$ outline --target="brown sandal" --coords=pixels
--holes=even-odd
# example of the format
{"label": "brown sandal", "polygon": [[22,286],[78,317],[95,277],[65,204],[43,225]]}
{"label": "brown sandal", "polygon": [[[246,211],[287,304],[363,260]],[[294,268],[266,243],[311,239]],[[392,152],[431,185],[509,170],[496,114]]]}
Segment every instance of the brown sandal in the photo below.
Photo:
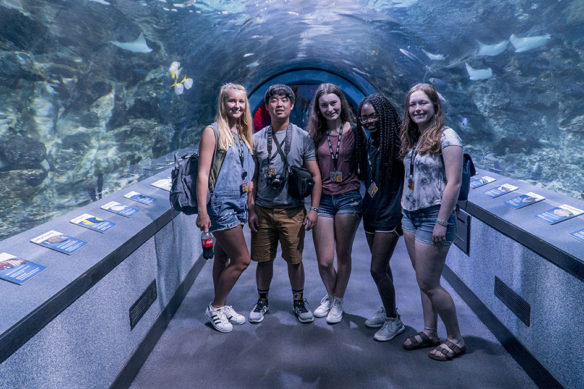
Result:
{"label": "brown sandal", "polygon": [[440,339],[434,339],[430,338],[425,332],[420,332],[405,339],[410,341],[410,343],[406,345],[404,340],[403,348],[409,351],[418,349],[422,348],[433,347],[440,345]]}
{"label": "brown sandal", "polygon": [[[445,342],[438,346],[433,349],[428,355],[432,359],[440,361],[448,361],[453,359],[459,356],[464,354],[466,351],[466,346],[464,345],[461,347],[458,346],[451,341],[447,339]],[[439,352],[441,355],[434,354],[431,352],[435,350]]]}

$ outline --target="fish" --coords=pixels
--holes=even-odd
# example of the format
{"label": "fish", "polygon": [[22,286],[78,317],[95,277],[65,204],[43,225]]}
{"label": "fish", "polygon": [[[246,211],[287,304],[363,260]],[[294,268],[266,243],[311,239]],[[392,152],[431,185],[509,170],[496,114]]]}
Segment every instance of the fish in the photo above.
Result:
{"label": "fish", "polygon": [[422,60],[415,55],[409,51],[405,49],[400,48],[399,51],[403,54],[410,59],[423,65],[426,65]]}
{"label": "fish", "polygon": [[127,42],[111,41],[109,42],[120,48],[129,51],[136,53],[149,53],[153,50],[148,46],[143,33],[140,33],[139,37],[134,41]]}
{"label": "fish", "polygon": [[509,40],[514,47],[515,48],[515,52],[519,53],[538,48],[546,44],[549,39],[552,39],[550,34],[539,35],[541,36],[524,37],[522,38],[512,34],[509,39]]}
{"label": "fish", "polygon": [[89,0],[87,1],[98,3],[104,5],[109,6],[112,4],[107,1],[103,0]]}
{"label": "fish", "polygon": [[178,95],[179,95],[183,94],[184,90],[184,87],[182,83],[174,85],[175,94]]}
{"label": "fish", "polygon": [[441,79],[435,77],[431,77],[427,79],[430,83],[436,87],[443,89],[447,89],[451,88],[451,85],[447,82]]}
{"label": "fish", "polygon": [[508,45],[508,41],[506,40],[501,41],[501,42],[493,44],[485,44],[477,40],[479,47],[477,54],[479,56],[496,56],[504,52]]}
{"label": "fish", "polygon": [[259,62],[257,60],[251,63],[246,65],[247,68],[251,68],[259,66]]}
{"label": "fish", "polygon": [[461,121],[461,127],[466,128],[468,125],[468,119],[465,117],[463,117]]}
{"label": "fish", "polygon": [[245,53],[243,56],[243,58],[246,58],[254,55],[254,53]]}
{"label": "fish", "polygon": [[182,69],[181,67],[180,69],[180,62],[176,61],[173,61],[170,66],[168,70],[170,73],[173,79],[174,79],[178,78]]}
{"label": "fish", "polygon": [[444,60],[445,58],[445,56],[441,54],[434,54],[422,49],[422,50],[427,57],[431,60],[438,61]]}
{"label": "fish", "polygon": [[190,78],[185,78],[182,82],[187,90],[191,88],[193,84],[193,80]]}
{"label": "fish", "polygon": [[493,75],[492,68],[476,69],[472,68],[468,63],[465,63],[466,69],[469,76],[469,79],[474,81],[479,80],[483,80],[491,78]]}

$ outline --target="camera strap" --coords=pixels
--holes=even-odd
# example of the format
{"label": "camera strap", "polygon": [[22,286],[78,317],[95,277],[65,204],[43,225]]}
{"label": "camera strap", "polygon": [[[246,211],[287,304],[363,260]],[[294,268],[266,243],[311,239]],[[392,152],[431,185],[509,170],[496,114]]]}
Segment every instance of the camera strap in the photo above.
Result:
{"label": "camera strap", "polygon": [[[289,124],[286,130],[286,135],[284,141],[285,153],[282,149],[281,143],[279,143],[274,133],[271,124],[268,128],[267,133],[268,139],[267,143],[268,159],[268,169],[270,169],[272,161],[275,159],[276,154],[279,154],[281,158],[284,165],[284,173],[286,173],[288,169],[288,165],[287,156],[289,154],[291,145],[291,124]],[[272,143],[276,144],[277,151],[272,156]]]}

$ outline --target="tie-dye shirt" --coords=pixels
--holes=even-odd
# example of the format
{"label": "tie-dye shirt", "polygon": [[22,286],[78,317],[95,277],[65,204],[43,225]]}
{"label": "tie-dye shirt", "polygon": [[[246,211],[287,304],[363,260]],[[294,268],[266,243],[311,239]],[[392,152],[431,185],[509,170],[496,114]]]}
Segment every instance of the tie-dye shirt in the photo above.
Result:
{"label": "tie-dye shirt", "polygon": [[[410,150],[404,158],[404,167],[405,173],[401,205],[404,210],[410,211],[414,211],[432,206],[441,204],[443,194],[446,184],[446,177],[445,170],[441,153],[421,155],[415,152],[413,175],[412,179],[414,186],[413,190],[409,188],[408,184],[410,177],[410,163],[412,154]],[[462,143],[460,138],[454,130],[448,127],[444,127],[441,138],[441,149],[451,146],[457,146],[462,147]]]}

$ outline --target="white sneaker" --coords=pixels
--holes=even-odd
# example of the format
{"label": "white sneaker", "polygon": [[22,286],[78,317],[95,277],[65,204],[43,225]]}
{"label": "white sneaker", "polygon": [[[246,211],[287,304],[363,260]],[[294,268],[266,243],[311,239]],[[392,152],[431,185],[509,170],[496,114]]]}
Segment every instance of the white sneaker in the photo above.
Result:
{"label": "white sneaker", "polygon": [[375,312],[373,316],[365,321],[365,326],[371,328],[377,328],[381,327],[384,323],[386,318],[386,313],[384,307],[382,306],[379,310]]}
{"label": "white sneaker", "polygon": [[395,318],[387,317],[382,327],[374,334],[374,339],[378,341],[388,341],[405,331],[405,327],[398,314]]}
{"label": "white sneaker", "polygon": [[327,323],[331,324],[335,324],[341,322],[342,320],[343,314],[342,299],[337,297],[333,297],[333,301],[329,312],[327,316]]}
{"label": "white sneaker", "polygon": [[227,318],[232,324],[236,324],[240,325],[245,323],[247,321],[246,320],[245,316],[238,313],[234,310],[232,306],[227,306],[227,305],[222,308],[222,309],[224,313]]}
{"label": "white sneaker", "polygon": [[315,317],[319,318],[327,316],[331,308],[331,303],[333,299],[333,296],[327,294],[326,296],[322,298],[319,306],[313,312]]}
{"label": "white sneaker", "polygon": [[224,307],[216,308],[209,304],[205,312],[211,323],[216,330],[220,332],[231,332],[233,328],[232,324],[230,323],[222,309]]}

